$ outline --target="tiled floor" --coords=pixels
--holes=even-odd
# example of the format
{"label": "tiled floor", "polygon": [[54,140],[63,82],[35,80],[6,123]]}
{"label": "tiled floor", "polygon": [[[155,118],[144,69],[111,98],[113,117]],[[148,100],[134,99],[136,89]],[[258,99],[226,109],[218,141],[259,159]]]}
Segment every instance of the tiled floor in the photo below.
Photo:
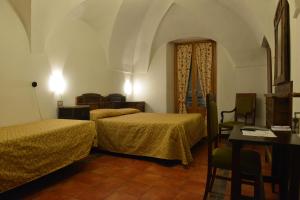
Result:
{"label": "tiled floor", "polygon": [[[101,152],[94,152],[86,159],[76,163],[54,173],[37,180],[4,194],[0,199],[22,199],[55,200],[59,199],[64,200],[90,200],[94,199],[115,200],[151,200],[180,199],[185,200],[202,199],[204,191],[207,171],[207,147],[205,142],[201,142],[192,149],[194,161],[188,168],[183,167],[180,163],[153,159],[146,159],[128,156],[123,156]],[[230,199],[230,186],[229,181],[227,184],[223,182],[223,186],[217,186],[221,183],[216,180],[214,190],[214,197],[209,199],[224,199]],[[270,184],[265,184],[265,192],[268,199],[277,199],[277,194],[272,193]],[[253,186],[242,186],[243,194],[252,195],[253,191]],[[266,175],[270,173],[270,168],[269,164],[263,161],[263,171]],[[265,150],[256,148],[263,156]],[[253,146],[248,148],[254,149]]]}

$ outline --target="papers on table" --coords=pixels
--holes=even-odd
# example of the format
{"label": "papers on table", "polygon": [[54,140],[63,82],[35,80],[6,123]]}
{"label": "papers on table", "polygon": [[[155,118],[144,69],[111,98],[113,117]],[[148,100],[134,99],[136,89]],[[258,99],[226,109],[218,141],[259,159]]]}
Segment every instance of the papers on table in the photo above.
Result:
{"label": "papers on table", "polygon": [[246,130],[253,131],[258,130],[267,131],[270,129],[266,128],[257,126],[245,126],[241,127],[241,130]]}
{"label": "papers on table", "polygon": [[291,130],[290,126],[271,126],[271,130],[276,131],[291,131]]}
{"label": "papers on table", "polygon": [[270,130],[242,130],[242,134],[246,136],[250,136],[263,137],[278,137]]}
{"label": "papers on table", "polygon": [[277,137],[271,130],[263,127],[251,126],[243,126],[242,128],[241,126],[242,133],[243,135],[248,136],[265,137]]}

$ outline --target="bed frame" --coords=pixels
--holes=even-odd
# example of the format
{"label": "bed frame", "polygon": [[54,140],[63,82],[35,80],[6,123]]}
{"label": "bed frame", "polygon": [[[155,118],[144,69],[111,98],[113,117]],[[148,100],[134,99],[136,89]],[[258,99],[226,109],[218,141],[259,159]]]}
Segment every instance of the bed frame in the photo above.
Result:
{"label": "bed frame", "polygon": [[145,102],[141,101],[137,102],[128,102],[126,101],[126,97],[121,94],[113,93],[115,94],[110,94],[107,96],[103,96],[99,94],[93,93],[86,93],[76,97],[76,105],[89,105],[91,110],[103,108],[136,108],[143,112],[145,112]]}

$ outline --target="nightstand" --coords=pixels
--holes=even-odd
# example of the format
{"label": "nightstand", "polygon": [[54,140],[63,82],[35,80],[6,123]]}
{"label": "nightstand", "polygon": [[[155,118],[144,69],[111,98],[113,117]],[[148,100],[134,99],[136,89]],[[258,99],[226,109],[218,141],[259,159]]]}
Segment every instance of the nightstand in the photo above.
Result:
{"label": "nightstand", "polygon": [[89,120],[89,115],[90,107],[87,105],[79,105],[77,106],[68,106],[58,107],[58,118],[61,119],[72,119],[85,120]]}
{"label": "nightstand", "polygon": [[145,102],[143,101],[139,101],[135,102],[124,102],[122,106],[124,108],[135,108],[140,110],[141,112],[145,112]]}

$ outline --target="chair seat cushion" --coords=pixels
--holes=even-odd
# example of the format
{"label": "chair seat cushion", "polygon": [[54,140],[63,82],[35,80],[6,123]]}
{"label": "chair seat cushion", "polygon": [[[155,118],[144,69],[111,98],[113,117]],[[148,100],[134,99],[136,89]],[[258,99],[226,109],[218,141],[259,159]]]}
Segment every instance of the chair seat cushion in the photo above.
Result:
{"label": "chair seat cushion", "polygon": [[234,121],[226,121],[228,122],[221,123],[218,125],[222,128],[227,128],[231,129],[235,126],[233,125],[244,125],[244,122]]}
{"label": "chair seat cushion", "polygon": [[[261,165],[260,156],[257,152],[249,150],[241,150],[241,155],[240,162],[241,172],[246,175],[256,175],[260,174],[261,169]],[[212,157],[212,164],[214,167],[231,170],[232,162],[232,149],[229,147],[220,147],[222,148],[217,148],[213,150]]]}

